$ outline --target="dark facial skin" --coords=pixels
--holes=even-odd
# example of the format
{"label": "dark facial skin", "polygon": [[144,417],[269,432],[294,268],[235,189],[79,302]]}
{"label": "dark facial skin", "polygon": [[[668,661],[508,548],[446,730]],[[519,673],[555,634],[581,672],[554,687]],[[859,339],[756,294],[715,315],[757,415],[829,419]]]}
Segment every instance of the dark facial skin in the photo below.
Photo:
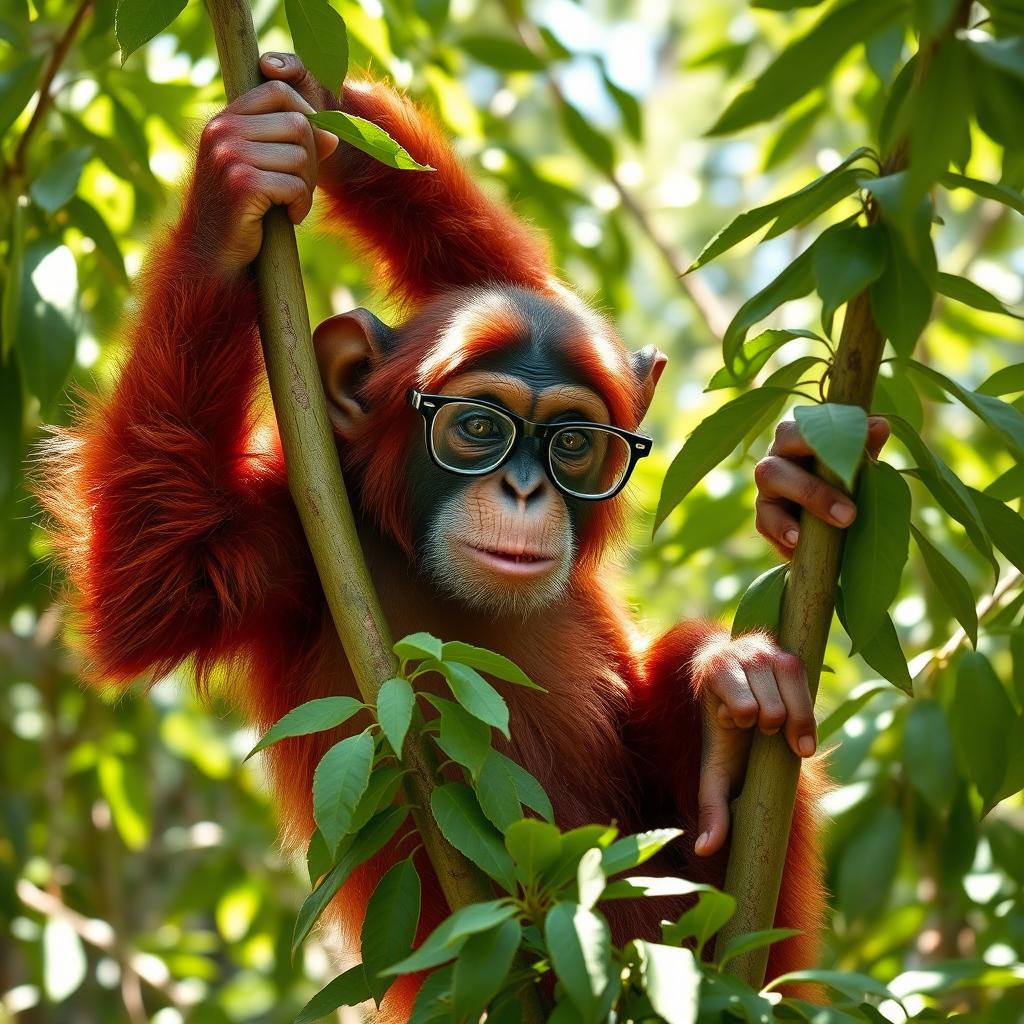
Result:
{"label": "dark facial skin", "polygon": [[[513,376],[532,391],[532,401],[525,408],[517,392],[515,401],[499,387],[489,390],[475,390],[473,396],[491,401],[531,420],[546,422],[594,419],[594,409],[570,404],[563,407],[552,417],[537,417],[537,400],[545,390],[567,385],[590,389],[566,357],[563,343],[581,329],[575,316],[543,297],[510,289],[520,310],[530,321],[530,337],[518,345],[503,349],[471,364],[470,369]],[[428,454],[422,424],[418,424],[409,465],[409,477],[417,548],[434,519],[434,512],[440,504],[467,487],[468,478],[449,473],[436,466]],[[541,441],[537,438],[523,438],[506,464],[496,473],[513,474],[522,490],[530,490],[548,478],[540,456]],[[593,503],[559,495],[567,509],[574,537],[578,536],[593,508]]]}

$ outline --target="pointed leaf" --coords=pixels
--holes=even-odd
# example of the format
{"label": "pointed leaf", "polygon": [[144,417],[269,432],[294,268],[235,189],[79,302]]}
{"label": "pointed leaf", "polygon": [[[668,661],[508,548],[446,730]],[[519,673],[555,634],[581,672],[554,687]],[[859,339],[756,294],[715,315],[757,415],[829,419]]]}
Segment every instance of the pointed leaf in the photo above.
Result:
{"label": "pointed leaf", "polygon": [[508,658],[495,652],[458,641],[445,642],[439,660],[459,662],[498,679],[543,692],[543,688],[532,682],[519,666]]}
{"label": "pointed leaf", "polygon": [[609,876],[635,867],[645,862],[677,838],[683,834],[682,830],[673,828],[663,828],[630,835],[615,841],[604,850],[602,865],[604,873]]}
{"label": "pointed leaf", "polygon": [[250,751],[246,756],[246,760],[267,747],[285,738],[299,736],[332,729],[346,722],[365,706],[355,698],[344,696],[335,696],[316,699],[305,703],[291,710],[278,721]]}
{"label": "pointed leaf", "polygon": [[865,227],[853,226],[826,233],[815,247],[813,262],[816,288],[822,299],[822,325],[827,335],[831,335],[836,310],[869,287],[882,273],[886,265],[887,245],[883,230],[878,224]]}
{"label": "pointed leaf", "polygon": [[963,627],[973,646],[977,647],[978,621],[974,596],[970,586],[958,569],[911,523],[910,529],[920,551],[929,574],[943,600]]}
{"label": "pointed leaf", "polygon": [[936,700],[925,698],[916,700],[910,705],[904,725],[904,770],[911,785],[940,816],[948,813],[959,784],[952,737],[944,709]]}
{"label": "pointed leaf", "polygon": [[442,658],[443,642],[425,631],[406,636],[393,645],[393,651],[401,661],[431,659],[438,660]]}
{"label": "pointed leaf", "polygon": [[558,902],[546,915],[544,927],[545,939],[556,975],[585,1022],[596,1022],[601,1003],[601,998],[611,979],[612,968],[610,935],[603,919],[592,911],[568,902]]}
{"label": "pointed leaf", "polygon": [[766,330],[749,341],[745,342],[737,354],[733,368],[722,367],[714,374],[705,390],[707,392],[729,387],[737,387],[751,381],[764,366],[775,352],[790,341],[799,338],[822,340],[811,331],[792,329],[786,330]]}
{"label": "pointed leaf", "polygon": [[982,311],[1002,314],[1024,320],[1024,315],[1014,312],[988,290],[966,278],[945,273],[939,273],[937,280],[937,290],[943,295]]}
{"label": "pointed leaf", "polygon": [[848,489],[852,489],[854,478],[863,456],[867,437],[867,416],[863,409],[857,406],[827,402],[814,406],[797,406],[793,413],[800,433],[821,461],[845,483]]}
{"label": "pointed leaf", "polygon": [[454,967],[452,985],[452,1005],[456,1019],[476,1019],[502,987],[512,965],[522,937],[522,929],[518,921],[509,918],[492,931],[472,935],[465,942]]}
{"label": "pointed leaf", "polygon": [[116,39],[121,50],[121,66],[134,51],[170,26],[186,5],[187,0],[118,0],[116,11],[114,27]]}
{"label": "pointed leaf", "polygon": [[655,530],[706,474],[721,462],[735,449],[746,433],[761,417],[764,412],[787,394],[782,389],[763,387],[742,395],[724,405],[699,423],[672,462],[665,476],[655,521]]}
{"label": "pointed leaf", "polygon": [[392,982],[391,976],[382,978],[379,973],[409,955],[416,933],[420,911],[421,890],[419,876],[411,858],[407,858],[390,868],[379,881],[367,905],[361,932],[360,943],[367,983],[377,1004]]}
{"label": "pointed leaf", "polygon": [[413,690],[408,681],[402,678],[392,678],[385,682],[378,693],[377,706],[377,717],[383,731],[397,756],[401,757],[403,743],[410,724],[415,697]]}
{"label": "pointed leaf", "polygon": [[537,877],[543,870],[557,860],[561,852],[561,835],[556,827],[548,823],[531,819],[525,819],[512,823],[505,831],[505,846],[515,862],[523,882],[527,884]]}
{"label": "pointed leaf", "polygon": [[492,750],[486,758],[474,787],[481,808],[487,818],[503,833],[513,823],[523,818],[523,812],[515,790],[515,780],[509,768],[510,759],[491,756]]}
{"label": "pointed leaf", "polygon": [[756,629],[766,629],[773,632],[777,631],[781,610],[781,605],[788,575],[788,565],[778,565],[758,576],[747,588],[741,597],[734,616],[731,633],[733,638]]}
{"label": "pointed leaf", "polygon": [[430,662],[420,667],[440,672],[447,681],[454,697],[467,712],[484,723],[499,729],[505,736],[509,737],[507,704],[495,688],[482,677],[473,667],[457,662]]}
{"label": "pointed leaf", "polygon": [[846,623],[855,651],[860,650],[878,631],[889,607],[895,599],[908,553],[911,500],[909,489],[900,474],[889,465],[868,460],[861,472],[857,494],[857,517],[848,529],[842,560],[841,575]]}
{"label": "pointed leaf", "polygon": [[788,938],[801,934],[800,929],[786,928],[774,928],[741,934],[732,937],[717,958],[718,963],[721,968],[733,958],[776,943]]}
{"label": "pointed leaf", "polygon": [[666,942],[675,945],[680,944],[690,938],[696,939],[698,955],[702,954],[705,945],[724,925],[732,916],[735,911],[736,901],[731,895],[709,887],[699,895],[697,904],[685,913],[673,924],[663,924],[663,935]]}
{"label": "pointed leaf", "polygon": [[284,8],[296,53],[314,77],[333,92],[339,91],[348,71],[349,50],[346,26],[340,14],[325,0],[285,0]]}
{"label": "pointed leaf", "polygon": [[641,958],[644,991],[656,1013],[668,1024],[693,1024],[697,1021],[701,971],[697,965],[692,951],[673,946],[637,940],[635,946]]}
{"label": "pointed leaf", "polygon": [[342,1007],[354,1007],[372,997],[362,964],[358,964],[334,979],[305,1005],[296,1017],[293,1024],[311,1024]]}
{"label": "pointed leaf", "polygon": [[516,888],[514,868],[511,859],[505,849],[500,836],[483,814],[472,791],[463,784],[453,783],[435,788],[431,795],[431,809],[443,836],[457,849],[509,892],[514,892]]}
{"label": "pointed leaf", "polygon": [[490,752],[490,728],[454,702],[425,693],[426,698],[439,712],[439,732],[436,739],[437,744],[447,757],[466,768],[474,778],[478,777]]}
{"label": "pointed leaf", "polygon": [[879,328],[899,355],[909,357],[931,316],[934,298],[932,287],[917,265],[908,254],[903,239],[894,230],[886,230],[887,254],[885,270],[870,288],[871,307]]}
{"label": "pointed leaf", "polygon": [[329,749],[320,760],[314,773],[313,788],[313,806],[316,823],[330,849],[336,851],[341,841],[350,831],[356,807],[368,786],[374,751],[373,737],[367,730],[360,734],[341,741]]}

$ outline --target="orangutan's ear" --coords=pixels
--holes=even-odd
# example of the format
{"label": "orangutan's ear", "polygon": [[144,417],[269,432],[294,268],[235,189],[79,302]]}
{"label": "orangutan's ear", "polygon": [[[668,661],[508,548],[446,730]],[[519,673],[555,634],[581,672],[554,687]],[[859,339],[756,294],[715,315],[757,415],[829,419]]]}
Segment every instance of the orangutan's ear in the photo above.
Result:
{"label": "orangutan's ear", "polygon": [[312,336],[330,419],[335,433],[349,443],[360,436],[368,424],[370,413],[361,396],[361,389],[367,377],[393,342],[393,331],[369,311],[361,308],[326,319],[317,328]]}
{"label": "orangutan's ear", "polygon": [[633,371],[641,388],[641,396],[643,412],[645,414],[653,397],[657,385],[669,358],[654,346],[651,345],[630,354],[630,360]]}

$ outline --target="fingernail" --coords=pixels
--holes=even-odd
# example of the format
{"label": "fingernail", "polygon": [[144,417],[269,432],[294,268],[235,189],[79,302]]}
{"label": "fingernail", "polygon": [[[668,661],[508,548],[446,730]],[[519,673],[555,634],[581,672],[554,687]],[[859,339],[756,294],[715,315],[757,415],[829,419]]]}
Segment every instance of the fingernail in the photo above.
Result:
{"label": "fingernail", "polygon": [[795,547],[799,538],[799,531],[795,528],[789,528],[784,535],[784,539],[788,546]]}
{"label": "fingernail", "polygon": [[285,64],[284,60],[278,56],[270,55],[265,58],[265,62],[271,66],[278,68],[283,68]]}
{"label": "fingernail", "polygon": [[816,745],[813,737],[809,735],[803,735],[798,740],[798,749],[802,757],[809,757],[814,753]]}
{"label": "fingernail", "polygon": [[708,842],[710,837],[708,832],[705,832],[700,835],[695,844],[695,850],[699,853],[704,849]]}
{"label": "fingernail", "polygon": [[830,510],[830,514],[833,520],[841,526],[845,526],[852,522],[854,515],[854,510],[853,506],[847,503],[837,502],[832,505]]}

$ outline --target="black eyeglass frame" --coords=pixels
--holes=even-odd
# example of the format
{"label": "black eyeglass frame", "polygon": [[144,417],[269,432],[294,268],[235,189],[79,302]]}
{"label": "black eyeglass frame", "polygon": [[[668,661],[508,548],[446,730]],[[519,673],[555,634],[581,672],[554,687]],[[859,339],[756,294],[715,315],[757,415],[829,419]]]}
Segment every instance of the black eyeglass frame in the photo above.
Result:
{"label": "black eyeglass frame", "polygon": [[[541,462],[550,481],[557,490],[568,497],[581,500],[607,500],[616,496],[627,484],[638,461],[650,454],[653,442],[651,437],[614,426],[587,421],[562,421],[546,424],[530,421],[493,402],[475,397],[429,394],[410,388],[407,394],[408,403],[423,416],[426,448],[434,464],[444,471],[463,476],[481,476],[497,471],[510,459],[524,437],[536,437],[541,443]],[[433,420],[441,408],[454,403],[471,403],[501,414],[513,423],[514,435],[508,449],[496,464],[485,469],[458,469],[442,463],[435,450],[432,435]],[[599,495],[584,494],[571,490],[558,481],[551,464],[551,441],[561,430],[574,429],[599,429],[621,437],[628,442],[629,460],[621,479],[610,491]]]}

